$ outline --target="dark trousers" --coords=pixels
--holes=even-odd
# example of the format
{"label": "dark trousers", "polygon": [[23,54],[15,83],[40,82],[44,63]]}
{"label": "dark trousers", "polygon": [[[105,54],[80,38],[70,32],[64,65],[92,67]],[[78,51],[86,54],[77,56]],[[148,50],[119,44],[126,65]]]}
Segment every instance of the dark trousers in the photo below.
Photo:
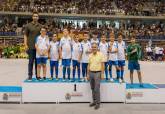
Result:
{"label": "dark trousers", "polygon": [[82,63],[82,74],[83,78],[87,76],[87,71],[88,63]]}
{"label": "dark trousers", "polygon": [[90,84],[92,92],[93,103],[98,104],[100,104],[100,84],[101,72],[90,72],[89,75],[90,80]]}
{"label": "dark trousers", "polygon": [[29,49],[27,52],[29,58],[28,69],[28,74],[29,78],[32,78],[33,74],[33,66],[35,62],[35,74],[37,77],[37,69],[36,56],[36,49]]}

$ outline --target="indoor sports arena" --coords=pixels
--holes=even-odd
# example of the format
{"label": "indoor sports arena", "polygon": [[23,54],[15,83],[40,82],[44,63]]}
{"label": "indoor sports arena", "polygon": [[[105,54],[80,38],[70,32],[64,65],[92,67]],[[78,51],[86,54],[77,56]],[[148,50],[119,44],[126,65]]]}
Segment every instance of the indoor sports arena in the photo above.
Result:
{"label": "indoor sports arena", "polygon": [[156,114],[165,114],[165,78],[164,74],[165,64],[165,0],[0,0],[0,113],[5,114],[13,113],[14,114],[34,114],[38,113],[43,114],[61,113],[76,114],[74,113],[87,114],[95,113],[102,114]]}

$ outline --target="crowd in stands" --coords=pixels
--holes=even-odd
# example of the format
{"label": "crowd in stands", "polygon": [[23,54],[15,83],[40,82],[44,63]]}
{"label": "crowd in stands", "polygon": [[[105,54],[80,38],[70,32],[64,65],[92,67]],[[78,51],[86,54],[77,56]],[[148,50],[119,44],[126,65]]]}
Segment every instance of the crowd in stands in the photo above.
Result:
{"label": "crowd in stands", "polygon": [[[165,41],[165,24],[161,22],[157,23],[145,24],[139,23],[129,24],[124,27],[126,25],[122,25],[118,28],[116,28],[114,24],[100,25],[97,29],[97,27],[96,23],[92,22],[84,23],[82,27],[81,28],[79,24],[75,25],[71,20],[70,23],[65,22],[61,22],[55,21],[53,19],[49,19],[45,22],[47,23],[42,22],[40,23],[46,26],[48,31],[48,35],[51,37],[54,32],[57,33],[59,38],[61,37],[63,28],[68,27],[71,35],[74,34],[79,34],[80,38],[84,32],[87,32],[92,36],[93,33],[97,33],[99,39],[102,34],[106,34],[107,38],[108,41],[109,39],[109,37],[112,32],[116,35],[116,38],[119,32],[123,34],[123,39],[125,40],[129,40],[130,36],[135,35],[136,35],[136,38],[140,40],[145,40],[151,42],[149,43],[151,46],[152,42],[152,41],[156,40],[161,41],[161,40]],[[24,23],[22,27],[18,27],[17,24],[12,21],[8,18],[5,18],[4,23],[4,24],[0,26],[0,37],[3,36],[14,36],[15,34],[16,38],[19,34],[22,35],[23,35],[25,24]],[[165,51],[165,47],[163,47],[159,45],[152,45],[154,46],[144,47],[143,46],[144,60],[152,60],[159,61],[164,59]],[[14,44],[17,44],[18,43],[16,39],[10,39],[10,41],[7,41],[6,44],[11,44],[11,41],[16,43]],[[3,44],[3,41],[0,41],[0,44]],[[18,32],[19,30],[17,29],[20,29],[20,33]],[[19,41],[23,42],[22,39]],[[149,51],[150,53],[147,52]]]}
{"label": "crowd in stands", "polygon": [[163,23],[155,23],[151,24],[142,24],[138,25],[138,24],[133,25],[127,29],[129,32],[130,33],[135,33],[137,35],[137,39],[146,39],[157,40],[157,39],[161,40],[165,39],[165,27]]}
{"label": "crowd in stands", "polygon": [[[51,19],[47,19],[46,22],[42,22],[40,23],[48,27],[48,32],[50,35],[54,32],[61,33],[63,28],[67,26],[68,27],[75,33],[82,33],[87,31],[90,33],[92,33],[94,31],[98,33],[98,37],[102,36],[100,35],[102,34],[106,34],[109,39],[109,35],[112,30],[115,34],[122,33],[123,33],[125,39],[129,39],[129,36],[135,34],[137,39],[146,40],[165,40],[165,23],[157,21],[158,22],[152,23],[147,23],[145,24],[140,22],[130,23],[126,25],[124,23],[120,23],[120,25],[118,29],[115,25],[116,24],[107,24],[99,25],[99,27],[97,27],[97,23],[96,22],[88,21],[88,22],[83,24],[83,26],[80,26],[78,22],[76,25],[73,21],[71,21],[68,23],[66,22],[56,21],[52,18],[53,19],[49,18]],[[6,36],[23,35],[24,28],[26,23],[23,23],[21,27],[18,27],[16,23],[8,18],[4,18],[4,20],[2,24],[0,24],[0,36]]]}
{"label": "crowd in stands", "polygon": [[165,13],[165,1],[163,0],[115,0],[116,6],[119,8],[117,9],[122,9],[124,11],[125,15],[134,15],[138,16],[136,15],[143,16],[155,16],[160,15]]}
{"label": "crowd in stands", "polygon": [[0,9],[0,11],[7,11],[26,12],[30,12],[35,10],[41,13],[59,13],[78,14],[96,14],[111,15],[120,14],[118,13],[125,15],[136,15],[141,16],[141,15],[145,16],[149,16],[164,15],[165,13],[165,1],[163,0],[1,0]]}
{"label": "crowd in stands", "polygon": [[18,27],[16,23],[14,23],[14,21],[7,17],[4,17],[2,21],[1,19],[0,28],[0,36],[15,36],[16,34],[17,29]]}

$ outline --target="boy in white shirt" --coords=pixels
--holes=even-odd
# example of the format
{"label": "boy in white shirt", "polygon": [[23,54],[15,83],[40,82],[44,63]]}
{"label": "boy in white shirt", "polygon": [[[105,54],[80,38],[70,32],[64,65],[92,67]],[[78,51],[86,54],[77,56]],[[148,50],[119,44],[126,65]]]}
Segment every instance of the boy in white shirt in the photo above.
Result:
{"label": "boy in white shirt", "polygon": [[103,61],[104,59],[104,67],[106,80],[108,80],[108,50],[109,46],[107,42],[106,41],[106,37],[107,36],[103,35],[102,34],[101,41],[99,44],[99,49],[102,54],[103,54],[104,58]]}
{"label": "boy in white shirt", "polygon": [[118,45],[117,43],[118,47],[118,54],[117,52],[118,56],[117,54],[118,58],[118,64],[120,72],[120,77],[117,77],[117,78],[121,84],[122,81],[123,83],[124,81],[124,76],[123,78],[124,74],[125,58],[125,54],[126,46],[124,40],[123,42],[123,38],[122,34],[119,34],[118,37]]}
{"label": "boy in white shirt", "polygon": [[75,80],[75,76],[76,70],[77,67],[78,78],[78,81],[80,81],[80,59],[81,49],[81,45],[79,41],[77,40],[79,40],[79,36],[77,34],[76,36],[75,34],[74,39],[72,42],[72,61],[73,69],[72,74],[73,72],[73,78],[72,82],[76,81]]}
{"label": "boy in white shirt", "polygon": [[42,34],[36,38],[35,49],[36,47],[36,52],[37,68],[37,80],[41,80],[40,74],[41,68],[42,66],[43,70],[43,79],[46,80],[46,66],[48,57],[49,45],[49,39],[46,35],[47,31],[46,33],[46,28],[42,27],[40,33]]}
{"label": "boy in white shirt", "polygon": [[94,38],[91,38],[90,43],[93,44],[91,43],[95,43],[99,44],[99,41],[97,37],[97,33],[93,33],[92,37]]}
{"label": "boy in white shirt", "polygon": [[55,70],[55,76],[57,81],[58,79],[58,73],[59,59],[59,43],[57,38],[57,34],[53,34],[53,37],[51,42],[50,43],[50,56],[49,54],[50,58],[50,72],[51,76],[50,80],[53,80],[54,68]]}
{"label": "boy in white shirt", "polygon": [[120,72],[118,66],[118,57],[117,59],[118,48],[117,43],[113,40],[115,39],[113,35],[110,37],[109,48],[109,67],[110,81],[113,82],[112,73],[112,66],[114,65],[116,68],[116,73],[117,77],[120,77],[119,74],[120,76]]}
{"label": "boy in white shirt", "polygon": [[163,47],[160,47],[159,50],[159,60],[162,61],[163,59],[163,51],[164,51]]}
{"label": "boy in white shirt", "polygon": [[160,47],[157,46],[156,45],[154,49],[155,53],[155,60],[157,61],[159,58],[159,53]]}
{"label": "boy in white shirt", "polygon": [[89,58],[89,55],[91,51],[91,44],[88,40],[89,36],[88,37],[88,33],[84,33],[83,36],[84,39],[81,43],[81,54],[80,55],[82,67],[81,66],[82,70],[82,74],[83,78],[82,81],[86,81],[87,79],[87,70]]}
{"label": "boy in white shirt", "polygon": [[63,73],[63,81],[66,81],[66,76],[65,78],[66,70],[67,70],[68,79],[70,82],[70,71],[71,57],[71,41],[72,41],[69,35],[69,33],[67,29],[64,29],[63,31],[63,35],[65,35],[61,38],[60,42],[60,46],[59,51],[60,49],[59,53],[60,51],[60,58],[62,58]]}
{"label": "boy in white shirt", "polygon": [[147,59],[150,60],[152,60],[152,55],[153,53],[151,47],[149,45],[147,46],[146,47]]}

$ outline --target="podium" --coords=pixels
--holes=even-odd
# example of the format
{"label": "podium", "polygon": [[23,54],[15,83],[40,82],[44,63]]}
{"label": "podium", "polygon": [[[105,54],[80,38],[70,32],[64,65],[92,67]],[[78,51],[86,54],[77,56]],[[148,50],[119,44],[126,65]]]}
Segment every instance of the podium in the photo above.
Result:
{"label": "podium", "polygon": [[[34,79],[30,82],[29,83],[26,79],[22,84],[22,88],[21,86],[0,86],[0,102],[5,102],[32,103],[61,103],[65,102],[70,103],[87,102],[91,102],[92,98],[92,95],[89,82],[78,82],[77,80],[74,82],[68,82],[70,81],[63,82],[61,78],[59,81],[54,80],[50,81],[48,79],[44,81],[38,81]],[[142,86],[141,88],[139,84],[119,83],[115,80],[113,84],[102,79],[100,87],[101,102],[111,102],[132,103],[165,103],[165,84],[151,84],[147,83],[143,84],[143,88]]]}
{"label": "podium", "polygon": [[16,102],[21,103],[22,97],[22,87],[18,86],[0,86],[0,102]]}
{"label": "podium", "polygon": [[[58,80],[59,81],[53,80],[48,80],[48,79],[44,81],[38,81],[35,79],[34,79],[30,82],[29,83],[26,79],[23,83],[22,86],[22,102],[53,102],[57,103],[64,102],[91,102],[92,98],[91,99],[92,95],[89,82],[78,82],[78,80],[77,80],[74,82],[68,82],[70,81],[63,82],[62,79]],[[101,102],[125,102],[126,84],[124,83],[119,83],[116,81],[113,82],[115,83],[111,83],[104,80],[102,80],[101,83],[100,88],[101,98]]]}
{"label": "podium", "polygon": [[163,84],[164,85],[160,84],[156,85],[152,84],[146,84],[142,85],[145,87],[140,87],[139,84],[135,84],[131,85],[132,84],[127,84],[126,87],[126,103],[165,103],[165,85]]}

